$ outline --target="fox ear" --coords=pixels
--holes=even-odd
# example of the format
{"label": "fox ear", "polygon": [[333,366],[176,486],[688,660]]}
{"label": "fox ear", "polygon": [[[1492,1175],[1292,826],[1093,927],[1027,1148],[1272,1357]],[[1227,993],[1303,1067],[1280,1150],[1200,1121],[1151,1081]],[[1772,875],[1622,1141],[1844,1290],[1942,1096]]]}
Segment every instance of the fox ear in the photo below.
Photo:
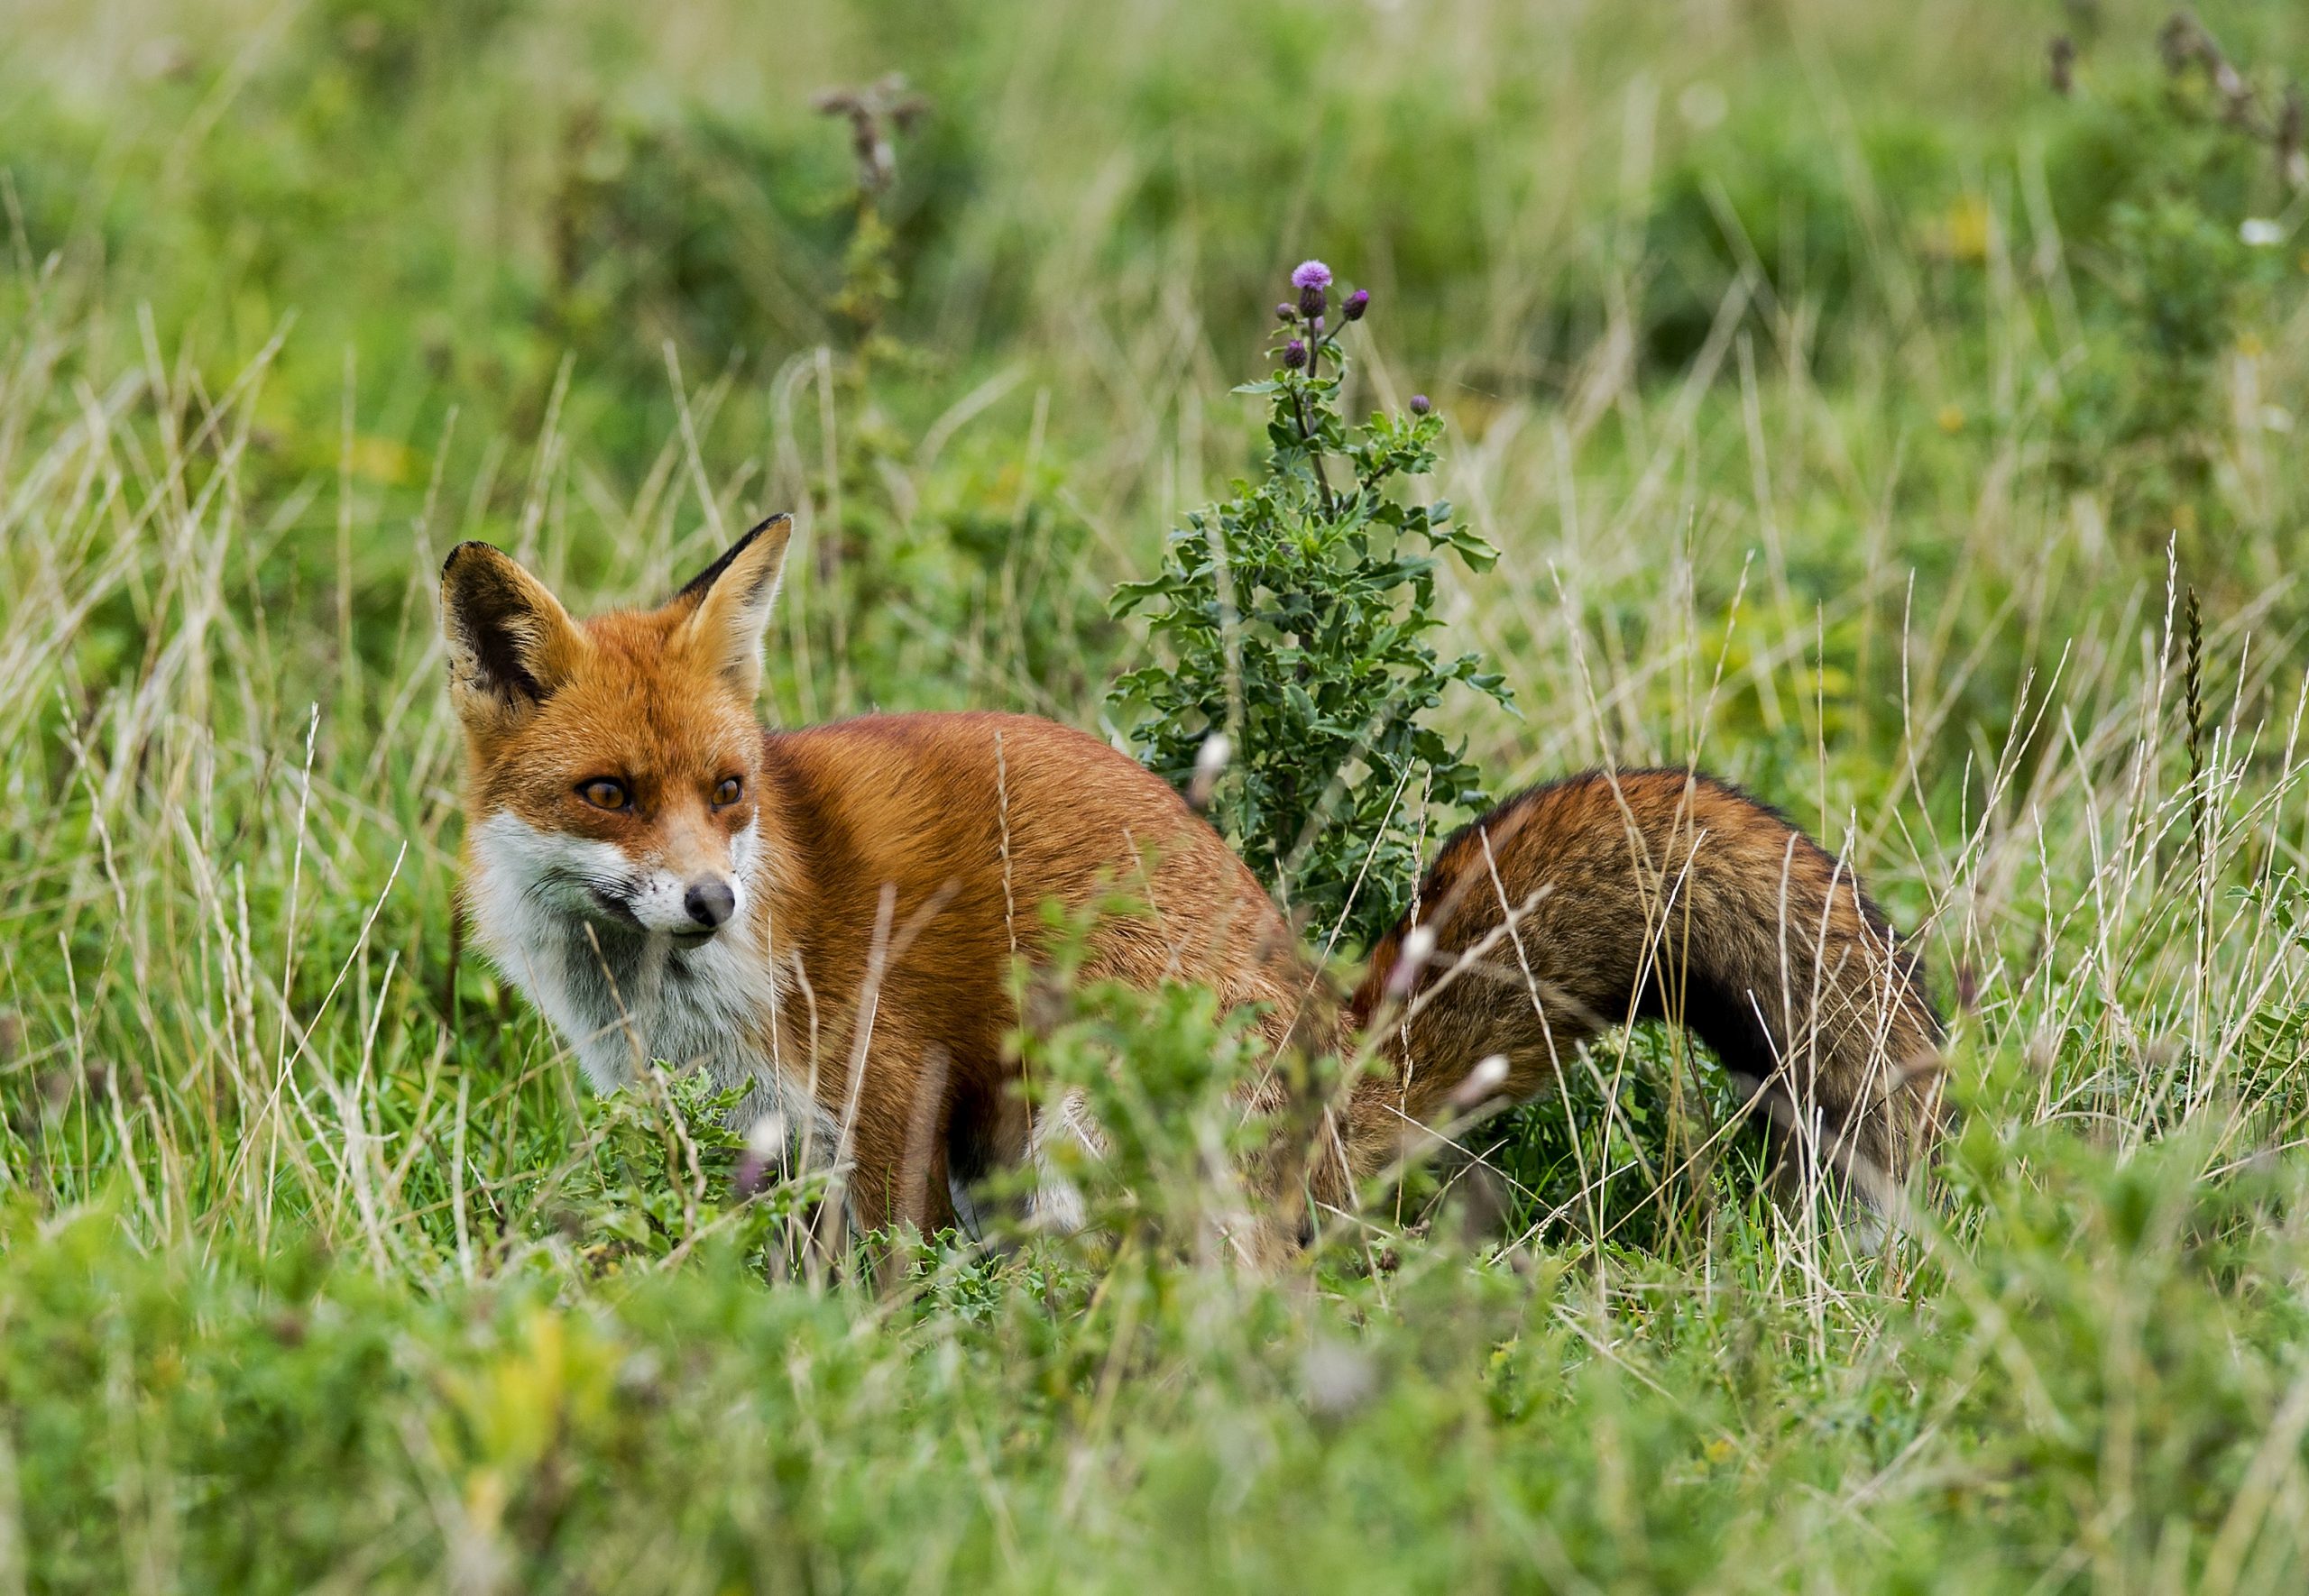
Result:
{"label": "fox ear", "polygon": [[462,718],[496,720],[536,707],[565,683],[585,643],[581,632],[554,595],[520,564],[491,545],[468,541],[453,549],[444,565],[441,591],[443,635],[449,655],[452,698]]}
{"label": "fox ear", "polygon": [[763,637],[779,583],[792,528],[791,516],[779,514],[754,527],[676,594],[673,603],[695,606],[683,626],[685,637],[750,702],[760,687]]}

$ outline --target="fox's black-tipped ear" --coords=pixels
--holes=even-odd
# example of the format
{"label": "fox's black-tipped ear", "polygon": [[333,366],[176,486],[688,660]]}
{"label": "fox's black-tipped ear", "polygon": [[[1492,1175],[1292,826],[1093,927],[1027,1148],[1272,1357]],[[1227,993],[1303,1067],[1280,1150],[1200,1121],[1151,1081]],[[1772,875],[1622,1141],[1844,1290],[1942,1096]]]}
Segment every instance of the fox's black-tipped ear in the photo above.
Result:
{"label": "fox's black-tipped ear", "polygon": [[526,712],[552,694],[566,679],[585,645],[583,634],[551,592],[516,562],[489,544],[468,541],[452,550],[444,564],[441,592],[442,628],[449,659],[452,698],[461,716],[470,722],[479,719],[496,720]]}
{"label": "fox's black-tipped ear", "polygon": [[674,603],[695,606],[683,626],[683,636],[750,701],[759,690],[762,673],[761,656],[763,638],[780,580],[792,530],[791,516],[779,514],[754,527],[676,594]]}

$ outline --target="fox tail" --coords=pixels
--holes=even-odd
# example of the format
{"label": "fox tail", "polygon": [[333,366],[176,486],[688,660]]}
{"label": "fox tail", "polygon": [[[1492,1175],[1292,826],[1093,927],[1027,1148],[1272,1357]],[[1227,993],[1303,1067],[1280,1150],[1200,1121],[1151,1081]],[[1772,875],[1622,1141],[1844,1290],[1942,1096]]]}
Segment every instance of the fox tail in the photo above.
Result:
{"label": "fox tail", "polygon": [[1610,1027],[1649,1017],[1681,1024],[1710,1046],[1764,1121],[1780,1174],[1832,1170],[1875,1208],[1925,1160],[1939,1129],[1939,1023],[1911,955],[1846,867],[1773,811],[1719,781],[1679,769],[1586,773],[1523,792],[1457,833],[1441,848],[1406,917],[1380,942],[1348,1014],[1375,1067],[1358,1077],[1338,1124],[1346,1174],[1366,1179],[1430,1142],[1438,1127],[1487,1101],[1529,1098],[1551,1084],[1581,1041]]}

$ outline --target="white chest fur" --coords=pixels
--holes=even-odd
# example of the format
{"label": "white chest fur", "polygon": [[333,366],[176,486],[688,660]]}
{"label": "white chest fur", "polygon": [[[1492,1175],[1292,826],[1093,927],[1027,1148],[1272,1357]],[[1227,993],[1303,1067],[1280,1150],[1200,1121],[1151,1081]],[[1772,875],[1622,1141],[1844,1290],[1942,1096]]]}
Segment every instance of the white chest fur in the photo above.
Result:
{"label": "white chest fur", "polygon": [[501,811],[475,828],[468,900],[477,939],[503,974],[515,982],[553,1024],[598,1090],[613,1090],[654,1059],[679,1069],[703,1067],[722,1086],[750,1085],[757,1096],[743,1112],[784,1111],[797,1130],[823,1117],[776,1058],[777,966],[753,912],[764,869],[759,836],[750,826],[732,845],[738,909],[721,934],[699,947],[679,947],[670,933],[615,923],[599,913],[596,893],[624,900],[678,890],[608,844],[541,830]]}

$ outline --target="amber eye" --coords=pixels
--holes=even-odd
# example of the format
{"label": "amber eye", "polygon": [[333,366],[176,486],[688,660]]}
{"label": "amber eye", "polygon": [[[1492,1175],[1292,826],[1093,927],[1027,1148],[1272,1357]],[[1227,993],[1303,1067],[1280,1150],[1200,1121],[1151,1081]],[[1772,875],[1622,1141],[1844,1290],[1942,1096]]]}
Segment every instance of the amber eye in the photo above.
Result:
{"label": "amber eye", "polygon": [[742,794],[742,784],[739,777],[730,776],[722,779],[714,789],[713,802],[717,808],[727,807],[739,802]]}
{"label": "amber eye", "polygon": [[579,795],[592,806],[607,811],[621,811],[630,805],[629,791],[622,782],[613,778],[597,777],[583,782],[577,789]]}

